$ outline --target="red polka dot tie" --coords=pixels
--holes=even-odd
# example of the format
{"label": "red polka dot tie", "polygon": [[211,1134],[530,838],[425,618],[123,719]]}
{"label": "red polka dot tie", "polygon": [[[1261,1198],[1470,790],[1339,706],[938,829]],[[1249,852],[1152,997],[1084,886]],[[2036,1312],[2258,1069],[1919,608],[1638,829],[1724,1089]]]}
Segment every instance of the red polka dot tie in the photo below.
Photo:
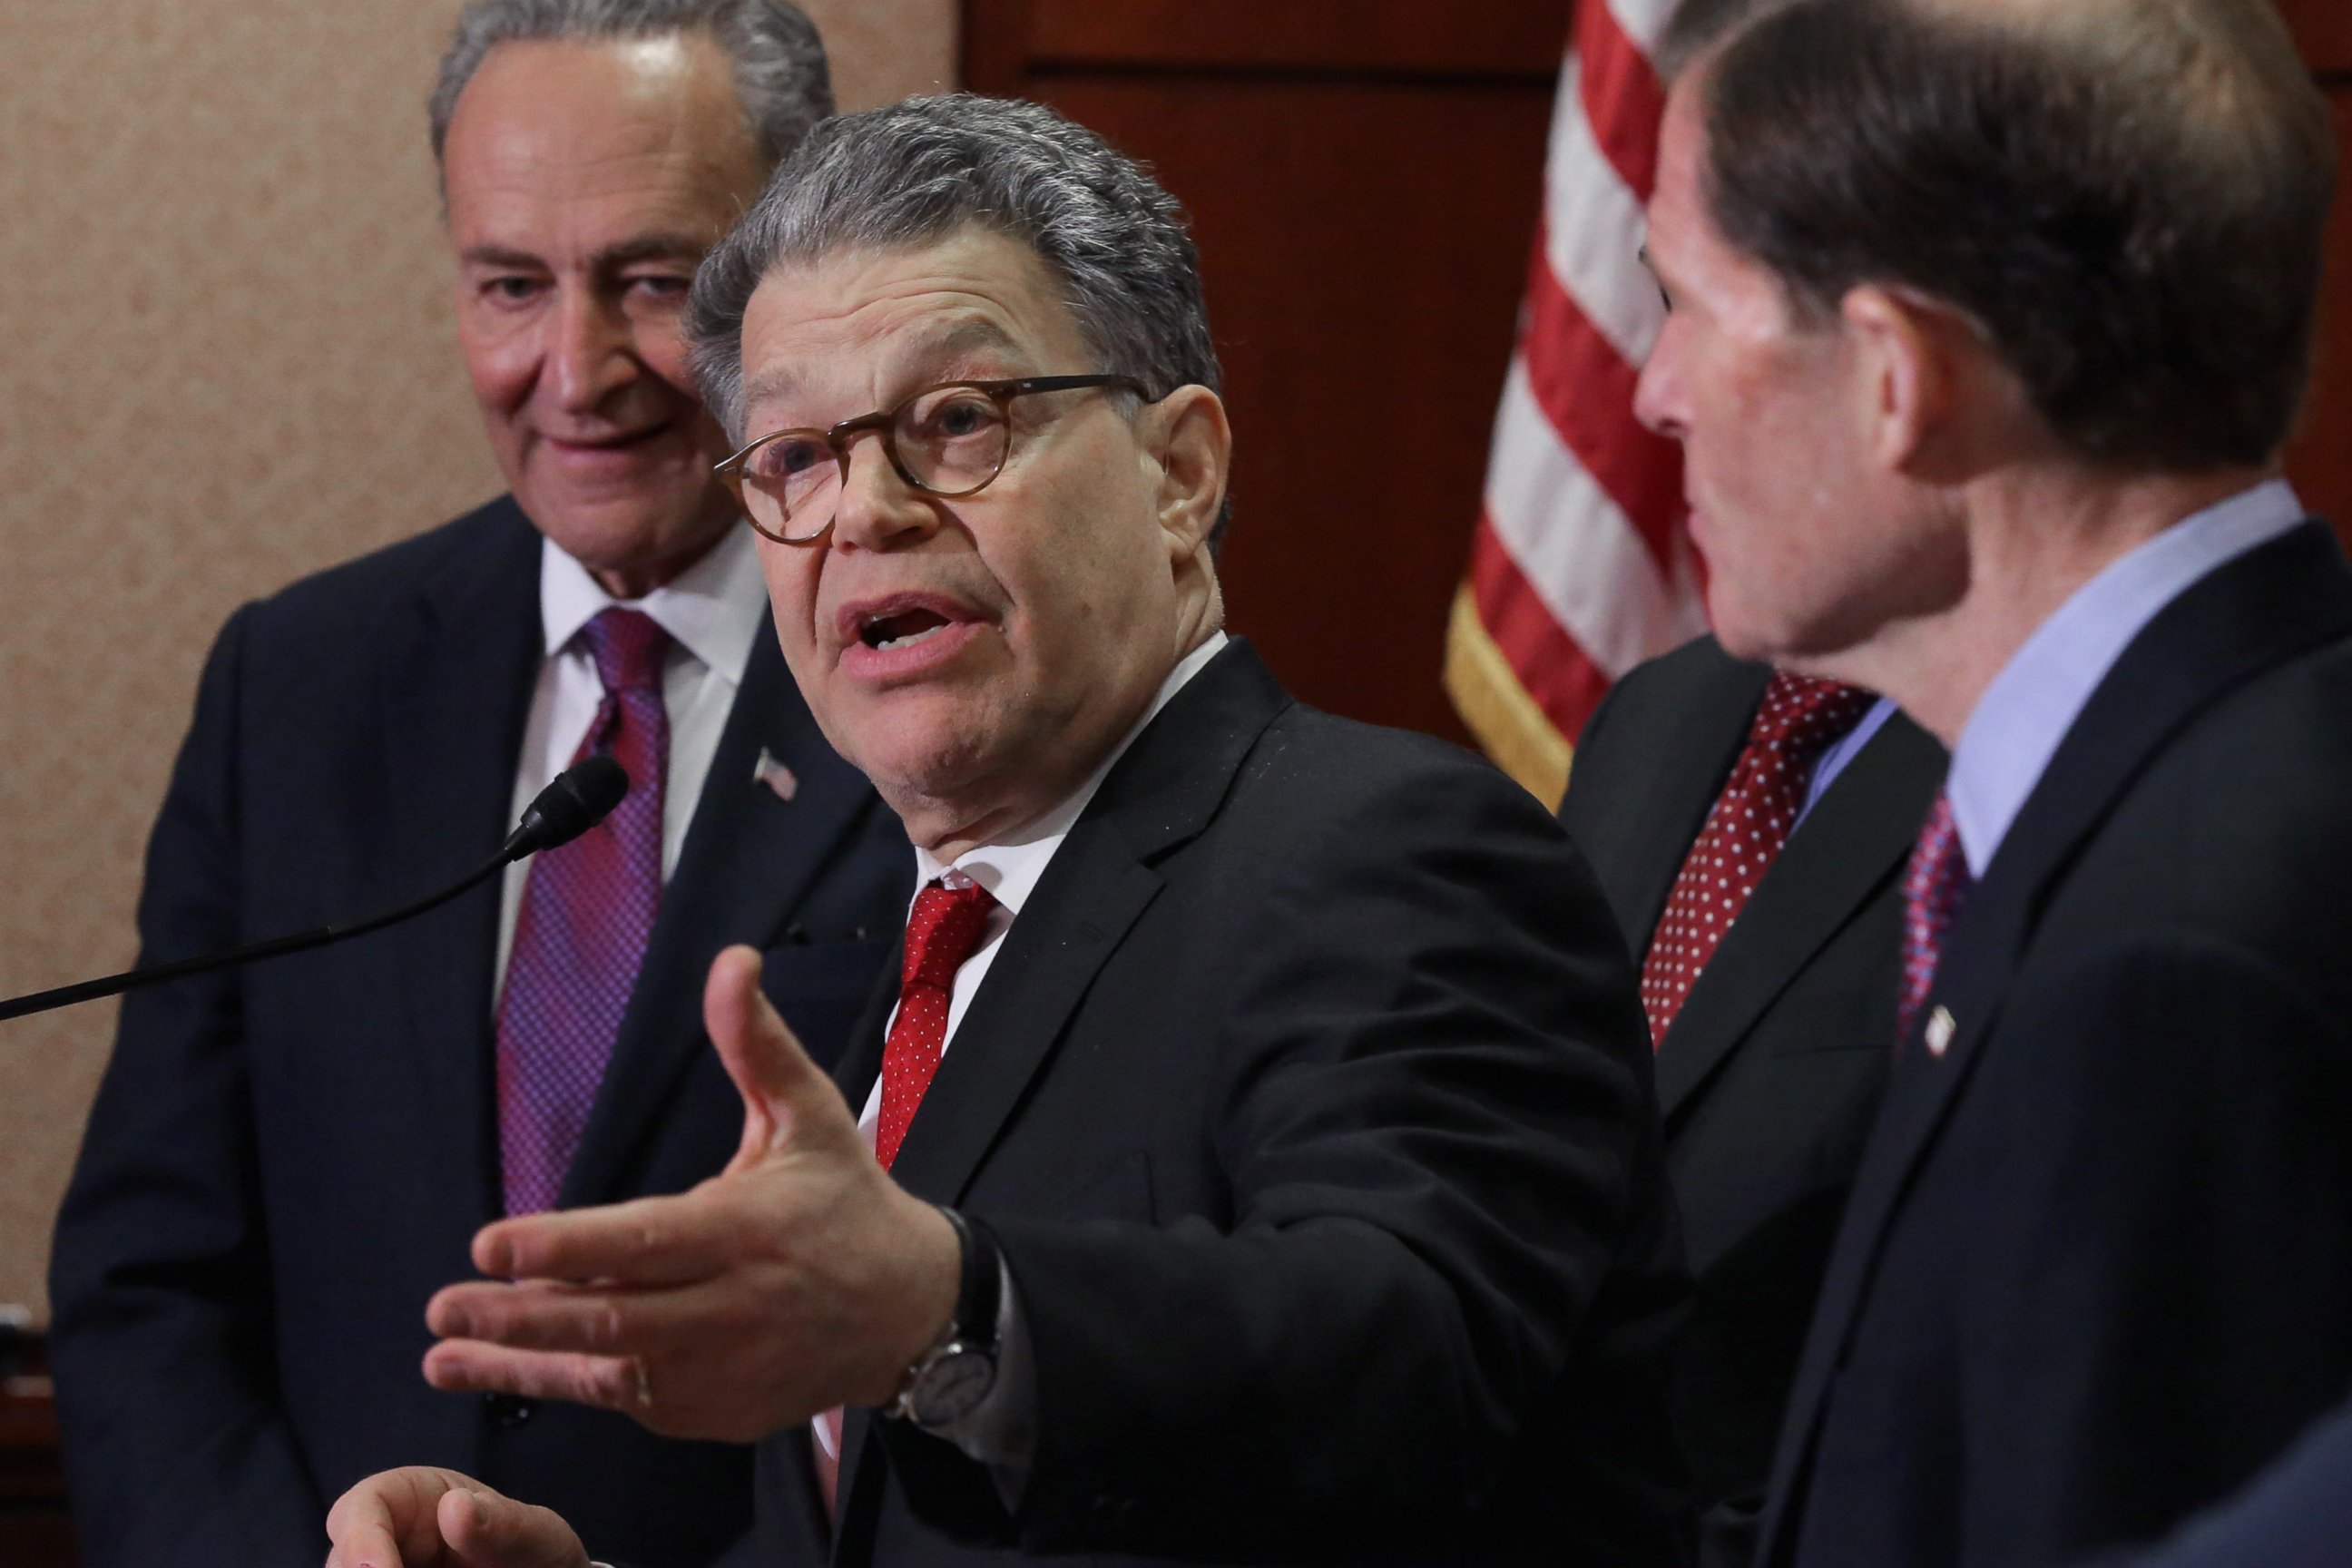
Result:
{"label": "red polka dot tie", "polygon": [[1642,993],[1654,1046],[1662,1041],[1694,984],[1793,830],[1815,764],[1825,749],[1856,724],[1874,701],[1873,694],[1832,681],[1807,679],[1780,671],[1769,683],[1738,759],[1680,871],[1643,963]]}
{"label": "red polka dot tie", "polygon": [[936,880],[921,889],[911,910],[906,941],[899,1005],[886,1042],[875,1152],[885,1169],[891,1167],[914,1114],[937,1069],[943,1049],[954,975],[980,944],[996,901],[983,887],[961,878],[952,889]]}
{"label": "red polka dot tie", "polygon": [[1903,985],[1898,1015],[1897,1041],[1907,1040],[1918,1013],[1931,989],[1945,942],[1973,885],[1948,795],[1939,793],[1909,861],[1905,880],[1906,910]]}

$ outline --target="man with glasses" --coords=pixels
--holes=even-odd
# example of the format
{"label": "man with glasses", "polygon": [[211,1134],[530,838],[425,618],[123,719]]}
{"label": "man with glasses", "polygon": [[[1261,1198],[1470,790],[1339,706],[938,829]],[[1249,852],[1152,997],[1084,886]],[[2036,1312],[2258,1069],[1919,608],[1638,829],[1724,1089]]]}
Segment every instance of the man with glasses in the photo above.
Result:
{"label": "man with glasses", "polygon": [[[1215,558],[1231,447],[1192,248],[1172,200],[1099,140],[1037,106],[946,97],[823,126],[698,276],[695,328],[707,393],[747,445],[723,466],[756,529],[780,637],[813,712],[905,823],[919,868],[898,994],[828,1080],[758,999],[756,954],[722,954],[706,994],[712,1035],[744,1095],[745,1138],[730,1173],[686,1197],[494,1225],[475,1244],[485,1274],[436,1298],[426,1373],[440,1387],[589,1401],[684,1436],[762,1438],[765,1561],[954,1563],[1024,1550],[1183,1560],[1675,1563],[1683,1545],[1663,1414],[1661,1352],[1681,1293],[1634,983],[1591,875],[1543,809],[1487,767],[1435,742],[1354,725],[1297,706],[1223,623]],[[607,1548],[545,1510],[447,1472],[409,1469],[371,1479],[335,1510],[336,1564],[579,1564]],[[1389,460],[1374,429],[1350,429],[1370,465]]]}
{"label": "man with glasses", "polygon": [[96,1568],[168,1563],[222,1568],[316,1561],[329,1502],[357,1478],[408,1458],[460,1466],[560,1504],[633,1563],[695,1568],[749,1531],[751,1458],[744,1449],[665,1440],[604,1411],[436,1394],[418,1377],[425,1302],[490,1218],[684,1188],[719,1171],[734,1148],[740,1114],[699,1026],[698,991],[712,954],[732,942],[771,950],[767,987],[814,1052],[836,1052],[877,978],[906,894],[904,839],[869,787],[824,744],[778,656],[750,533],[711,466],[727,447],[692,385],[679,317],[696,263],[832,100],[815,28],[782,0],[477,0],[459,19],[431,110],[456,267],[458,339],[510,494],[451,524],[247,605],[221,636],[152,844],[140,923],[147,957],[176,957],[394,904],[488,855],[527,801],[579,752],[606,750],[630,770],[630,797],[593,832],[432,915],[377,938],[132,996],[60,1223],[53,1279],[60,1413],[85,1561]]}

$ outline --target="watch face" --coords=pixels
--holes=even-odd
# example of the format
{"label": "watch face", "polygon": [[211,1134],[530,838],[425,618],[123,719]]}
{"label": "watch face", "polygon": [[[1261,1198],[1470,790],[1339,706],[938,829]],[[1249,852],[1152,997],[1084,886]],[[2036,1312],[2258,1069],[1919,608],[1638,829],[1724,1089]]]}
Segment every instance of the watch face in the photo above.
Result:
{"label": "watch face", "polygon": [[914,1420],[924,1427],[938,1427],[954,1423],[971,1413],[985,1399],[994,1381],[996,1367],[993,1356],[982,1350],[959,1344],[950,1346],[918,1375],[908,1401]]}

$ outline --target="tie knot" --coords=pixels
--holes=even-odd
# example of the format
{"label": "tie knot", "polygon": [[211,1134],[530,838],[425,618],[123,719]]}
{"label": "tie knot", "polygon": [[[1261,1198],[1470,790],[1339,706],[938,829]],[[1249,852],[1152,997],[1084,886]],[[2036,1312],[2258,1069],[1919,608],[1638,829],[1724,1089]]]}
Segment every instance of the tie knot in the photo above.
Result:
{"label": "tie knot", "polygon": [[596,614],[580,632],[594,661],[600,679],[607,692],[661,689],[663,658],[670,640],[667,633],[652,617],[640,611],[613,605]]}
{"label": "tie knot", "polygon": [[1766,689],[1750,730],[1750,746],[1778,747],[1790,765],[1803,765],[1856,724],[1876,700],[1873,693],[1832,680],[1810,678],[1777,670]]}
{"label": "tie knot", "polygon": [[919,889],[909,917],[902,970],[902,986],[924,984],[944,991],[951,988],[955,973],[978,947],[996,901],[984,887],[968,879],[950,889],[935,880]]}

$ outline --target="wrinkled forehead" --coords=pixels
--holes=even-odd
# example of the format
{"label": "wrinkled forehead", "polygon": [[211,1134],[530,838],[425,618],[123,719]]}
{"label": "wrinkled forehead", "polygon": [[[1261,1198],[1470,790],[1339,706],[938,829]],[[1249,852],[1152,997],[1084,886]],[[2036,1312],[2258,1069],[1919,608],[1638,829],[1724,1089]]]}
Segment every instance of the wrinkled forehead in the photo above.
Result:
{"label": "wrinkled forehead", "polygon": [[782,262],[765,274],[747,306],[742,326],[743,403],[748,425],[753,430],[853,416],[866,409],[834,407],[862,397],[878,408],[930,382],[1076,372],[1093,368],[1078,323],[1049,269],[1025,243],[973,227],[919,247],[845,249],[810,261]]}

